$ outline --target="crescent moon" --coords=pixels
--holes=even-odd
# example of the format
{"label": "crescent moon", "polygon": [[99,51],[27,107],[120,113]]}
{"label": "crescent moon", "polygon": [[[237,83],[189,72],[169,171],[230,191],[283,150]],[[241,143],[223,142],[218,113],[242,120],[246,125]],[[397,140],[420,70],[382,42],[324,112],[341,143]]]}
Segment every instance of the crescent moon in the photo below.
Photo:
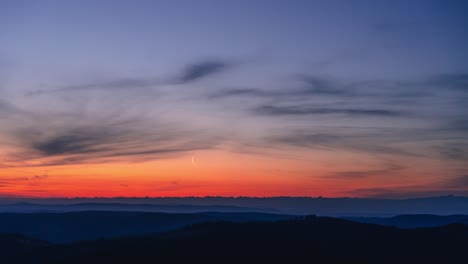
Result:
{"label": "crescent moon", "polygon": [[193,155],[191,160],[193,165],[196,166],[197,165],[195,161],[195,155]]}

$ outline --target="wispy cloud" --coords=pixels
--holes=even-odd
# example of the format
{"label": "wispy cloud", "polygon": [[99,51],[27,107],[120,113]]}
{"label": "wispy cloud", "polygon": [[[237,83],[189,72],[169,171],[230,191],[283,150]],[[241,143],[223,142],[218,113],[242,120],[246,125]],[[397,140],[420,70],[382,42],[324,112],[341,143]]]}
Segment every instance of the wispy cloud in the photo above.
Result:
{"label": "wispy cloud", "polygon": [[266,91],[257,89],[250,89],[246,88],[242,89],[243,88],[239,88],[237,89],[226,89],[219,91],[214,92],[208,95],[209,100],[210,99],[218,99],[234,97],[239,97],[243,96],[252,97],[275,97],[280,95],[281,93],[271,91],[271,92]]}
{"label": "wispy cloud", "polygon": [[[318,148],[398,155],[420,156],[459,160],[463,160],[468,152],[466,137],[468,132],[465,87],[467,87],[467,74],[437,74],[413,80],[346,80],[327,76],[307,75],[298,75],[283,89],[277,87],[220,89],[209,94],[207,98],[226,101],[230,98],[256,98],[238,108],[242,110],[248,109],[249,116],[268,117],[272,119],[263,121],[272,124],[281,123],[282,130],[271,129],[263,138],[267,146],[289,146],[307,148]],[[423,146],[430,147],[429,143],[438,146],[429,151],[421,151]],[[320,127],[324,123],[333,125],[328,128]],[[391,120],[393,125],[389,126],[386,120]]]}
{"label": "wispy cloud", "polygon": [[[210,87],[203,90],[205,98],[193,97],[187,103],[195,109],[201,109],[207,106],[205,99],[211,100],[209,106],[220,116],[226,113],[225,102],[234,97],[255,98],[246,104],[232,104],[232,111],[258,121],[255,126],[273,127],[281,122],[282,130],[266,129],[251,142],[253,146],[315,148],[389,155],[420,156],[432,156],[401,143],[408,142],[423,145],[437,139],[433,146],[444,146],[432,150],[445,158],[463,160],[467,150],[462,143],[467,131],[463,104],[455,104],[462,96],[455,98],[439,92],[448,89],[464,92],[467,77],[463,74],[438,75],[414,81],[358,80],[348,80],[311,74],[296,76],[284,88],[276,87],[219,89]],[[203,60],[183,67],[179,74],[163,78],[123,78],[106,82],[67,86],[56,90],[36,91],[37,95],[44,92],[74,91],[84,96],[71,96],[67,98],[72,107],[76,102],[77,110],[65,112],[73,114],[73,118],[56,115],[57,110],[33,114],[21,114],[8,130],[14,141],[24,151],[10,156],[15,160],[28,160],[55,157],[59,162],[72,163],[87,162],[93,159],[109,159],[125,156],[138,158],[171,156],[198,149],[212,148],[218,146],[225,135],[223,131],[200,125],[197,129],[176,121],[171,125],[163,120],[161,113],[176,108],[180,102],[160,100],[158,96],[148,96],[147,91],[155,91],[159,84],[184,85],[225,72],[232,67],[234,63],[224,60]],[[118,123],[121,117],[128,116],[129,107],[140,115],[131,125]],[[0,112],[22,113],[6,102],[0,100]],[[96,110],[90,107],[91,102],[97,102],[96,108],[104,109],[106,114],[89,115]],[[116,93],[105,93],[87,94],[88,90],[102,89]],[[332,127],[316,127],[325,120],[334,122]],[[422,105],[416,104],[423,96],[431,104]],[[230,142],[245,143],[239,138],[231,138]],[[386,120],[391,120],[394,126],[385,125]],[[137,99],[129,97],[134,94],[142,94]],[[249,127],[239,126],[239,130],[247,131]],[[365,173],[350,173],[347,175],[365,175]],[[187,90],[187,96],[194,95],[193,91]],[[49,122],[62,125],[45,126]],[[439,105],[436,110],[430,105]],[[453,143],[457,147],[446,147]]]}
{"label": "wispy cloud", "polygon": [[96,90],[108,90],[113,91],[129,89],[137,89],[148,88],[163,84],[160,80],[155,79],[139,78],[124,78],[105,82],[91,83],[79,85],[75,85],[63,87],[52,89],[43,90],[43,89],[31,91],[26,94],[28,96],[34,96],[51,93],[74,92],[78,92]]}
{"label": "wispy cloud", "polygon": [[382,130],[376,129],[371,129],[363,130],[355,128],[349,128],[331,127],[313,131],[306,131],[302,130],[292,131],[287,131],[274,134],[264,138],[265,144],[272,146],[294,147],[299,148],[316,149],[342,151],[379,154],[384,155],[409,156],[422,156],[424,155],[394,143],[401,141],[400,137],[404,137],[404,135],[394,135],[386,133]]}
{"label": "wispy cloud", "polygon": [[31,177],[18,177],[10,179],[8,180],[13,181],[26,181],[39,180],[46,179],[48,178],[48,174],[46,173],[47,174],[35,175]]}
{"label": "wispy cloud", "polygon": [[315,115],[334,114],[338,114],[352,116],[369,116],[392,117],[398,117],[404,114],[396,111],[379,109],[349,109],[329,108],[325,108],[302,106],[283,106],[265,105],[253,109],[253,112],[258,114],[265,115],[275,116],[290,115]]}
{"label": "wispy cloud", "polygon": [[28,177],[28,176],[9,178],[4,178],[0,179],[0,188],[10,187],[19,184],[23,185],[24,184],[32,185],[36,185],[40,183],[41,181],[46,180],[49,176],[46,172],[45,174],[41,174]]}
{"label": "wispy cloud", "polygon": [[9,114],[14,113],[19,111],[18,109],[11,104],[5,101],[0,99],[0,115],[3,114]]}
{"label": "wispy cloud", "polygon": [[229,69],[234,64],[225,60],[203,60],[189,65],[188,65],[175,77],[168,76],[162,77],[131,77],[119,78],[107,81],[93,82],[83,84],[73,85],[49,89],[36,89],[25,94],[28,96],[35,96],[53,93],[76,92],[86,92],[94,90],[110,91],[115,92],[120,90],[127,91],[147,89],[153,89],[163,85],[186,84],[211,76],[221,73]]}
{"label": "wispy cloud", "polygon": [[124,159],[128,161],[137,161],[172,157],[194,150],[214,148],[220,143],[221,137],[205,129],[188,127],[175,123],[170,123],[162,121],[153,117],[149,119],[143,116],[125,118],[121,117],[122,113],[118,111],[109,117],[89,116],[84,112],[78,112],[72,117],[58,114],[24,113],[17,118],[9,121],[9,129],[2,132],[2,136],[11,144],[15,146],[15,150],[2,153],[3,159],[2,166],[37,166],[109,162]]}
{"label": "wispy cloud", "polygon": [[355,92],[352,85],[345,85],[334,79],[329,77],[323,77],[310,75],[306,75],[298,78],[305,84],[301,89],[296,92],[299,94],[322,95],[349,96],[354,95]]}
{"label": "wispy cloud", "polygon": [[468,92],[468,74],[466,73],[451,73],[449,74],[441,74],[433,76],[427,79],[425,82],[427,84],[438,89],[454,89]]}
{"label": "wispy cloud", "polygon": [[394,102],[399,99],[411,99],[416,100],[434,96],[434,92],[438,92],[448,90],[468,91],[468,74],[460,73],[454,73],[450,74],[436,74],[414,80],[404,80],[381,79],[371,80],[349,80],[328,76],[324,76],[309,74],[303,74],[295,76],[286,87],[288,89],[278,90],[252,88],[246,89],[227,89],[216,92],[208,96],[215,98],[225,98],[231,96],[254,96],[263,97],[266,99],[282,99],[282,101],[287,101],[291,99],[297,99],[297,97],[313,99],[322,96],[340,98],[346,98],[350,100],[359,100],[364,99],[386,101]]}
{"label": "wispy cloud", "polygon": [[304,98],[320,96],[349,96],[354,95],[353,87],[347,87],[336,80],[334,78],[309,75],[300,75],[302,76],[295,77],[291,83],[286,87],[288,89],[269,89],[247,88],[221,89],[208,95],[209,98],[214,99],[220,99],[232,97],[238,97],[242,96],[247,97],[251,96],[258,97],[269,100],[275,100],[280,99],[283,101],[300,98]]}
{"label": "wispy cloud", "polygon": [[383,199],[391,199],[414,198],[418,198],[439,196],[456,195],[464,196],[468,195],[468,190],[458,189],[460,190],[452,189],[448,189],[440,187],[440,186],[428,188],[425,186],[406,186],[402,187],[392,187],[378,188],[380,187],[372,188],[366,188],[356,189],[347,193],[354,196],[374,198]]}
{"label": "wispy cloud", "polygon": [[407,167],[396,164],[389,164],[381,168],[377,169],[357,170],[345,171],[333,173],[333,174],[325,176],[327,178],[333,178],[350,179],[363,178],[372,177],[385,176],[399,172]]}
{"label": "wispy cloud", "polygon": [[462,176],[457,176],[449,179],[445,181],[441,185],[445,187],[460,188],[464,188],[468,190],[468,175],[460,175]]}
{"label": "wispy cloud", "polygon": [[423,197],[447,195],[460,195],[464,196],[468,195],[468,175],[461,175],[459,176],[451,177],[430,183],[418,185],[398,186],[390,187],[392,186],[369,188],[361,188],[353,190],[350,193],[354,195],[377,198],[382,198]]}
{"label": "wispy cloud", "polygon": [[286,101],[299,98],[306,99],[316,99],[321,97],[336,98],[346,98],[351,100],[366,99],[392,100],[406,98],[410,98],[414,99],[426,95],[430,95],[427,89],[432,89],[434,85],[434,81],[428,82],[427,79],[417,81],[395,80],[345,80],[329,76],[305,75],[298,75],[291,79],[284,89],[260,89],[256,88],[242,89],[227,89],[215,92],[209,97],[219,98],[223,98],[231,96],[254,96],[263,97],[266,99],[279,99]]}
{"label": "wispy cloud", "polygon": [[[26,162],[32,159],[37,159],[52,158],[53,162],[47,161],[51,164],[61,165],[66,164],[94,162],[104,162],[109,159],[124,157],[128,160],[137,160],[154,159],[171,156],[195,150],[212,148],[217,144],[216,139],[193,131],[161,126],[157,128],[147,128],[143,133],[137,129],[127,129],[123,124],[107,123],[105,124],[95,124],[89,127],[64,127],[52,132],[48,131],[45,135],[33,137],[23,137],[19,139],[21,144],[23,144],[27,154],[19,157],[25,159],[18,161]],[[45,131],[36,131],[38,135]]]}
{"label": "wispy cloud", "polygon": [[[147,96],[155,86],[162,84],[184,84],[222,72],[230,66],[230,62],[211,60],[188,65],[177,78],[169,77],[162,81],[155,78],[124,78],[103,82],[74,85],[48,90],[33,90],[26,99],[31,101],[26,112],[0,99],[0,118],[9,118],[0,129],[2,143],[13,147],[1,154],[2,167],[29,166],[40,166],[91,163],[114,162],[119,160],[140,161],[172,157],[196,150],[216,148],[224,136],[211,128],[195,124],[191,126],[181,121],[174,120],[176,115],[169,118],[161,113],[175,107],[173,101],[165,101],[153,96]],[[57,107],[50,108],[39,103],[52,100],[47,97],[35,97],[47,93],[60,93],[60,97],[54,98],[55,102],[64,104]],[[97,90],[113,91],[111,93],[90,93]]]}
{"label": "wispy cloud", "polygon": [[207,60],[205,61],[201,61],[187,66],[183,72],[178,79],[178,82],[183,83],[187,83],[195,81],[215,74],[220,73],[228,69],[232,64],[226,61],[218,60]]}
{"label": "wispy cloud", "polygon": [[468,162],[468,143],[464,144],[460,144],[460,143],[456,144],[456,145],[452,143],[453,144],[448,144],[440,146],[434,146],[435,150],[439,152],[444,159],[457,160],[461,160],[459,161],[467,160]]}

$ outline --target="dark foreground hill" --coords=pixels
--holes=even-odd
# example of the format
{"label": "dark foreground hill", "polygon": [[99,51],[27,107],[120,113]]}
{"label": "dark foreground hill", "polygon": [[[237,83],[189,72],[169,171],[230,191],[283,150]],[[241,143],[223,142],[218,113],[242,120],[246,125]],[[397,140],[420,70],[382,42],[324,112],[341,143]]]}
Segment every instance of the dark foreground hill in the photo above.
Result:
{"label": "dark foreground hill", "polygon": [[[144,235],[172,231],[193,224],[205,222],[227,221],[234,222],[265,221],[274,221],[291,219],[299,216],[258,213],[229,213],[217,212],[195,213],[180,213],[176,214],[137,212],[112,212],[90,211],[88,212],[48,213],[0,213],[0,233],[13,233],[44,240],[53,243],[68,243],[83,240],[93,240],[105,238],[111,238],[134,235]],[[468,224],[468,216],[464,215],[439,216],[435,215],[403,215],[389,218],[349,218],[349,220],[366,223],[405,228],[431,227],[442,226],[455,223]]]}
{"label": "dark foreground hill", "polygon": [[65,245],[40,245],[36,243],[29,249],[20,248],[17,253],[2,259],[7,263],[135,263],[342,263],[468,263],[468,255],[466,251],[468,243],[468,225],[456,224],[443,227],[416,229],[400,229],[331,218],[308,217],[303,219],[274,222],[250,222],[246,223],[218,222],[196,224],[176,231],[157,235],[138,236],[114,239],[83,242]]}
{"label": "dark foreground hill", "polygon": [[74,242],[82,240],[94,240],[102,238],[109,238],[133,235],[152,234],[163,232],[172,231],[194,223],[221,221],[241,222],[252,221],[275,221],[289,219],[293,216],[272,214],[256,213],[223,213],[217,212],[195,213],[191,214],[185,213],[170,214],[166,213],[128,212],[84,211],[84,212],[52,213],[0,213],[0,233],[15,233],[44,240],[55,243],[65,243]]}
{"label": "dark foreground hill", "polygon": [[386,226],[390,226],[402,228],[411,228],[432,227],[443,226],[451,224],[464,224],[468,225],[468,215],[449,215],[445,216],[437,215],[423,214],[425,215],[401,215],[387,218],[369,217],[350,217],[346,219],[354,221],[365,223],[377,224]]}

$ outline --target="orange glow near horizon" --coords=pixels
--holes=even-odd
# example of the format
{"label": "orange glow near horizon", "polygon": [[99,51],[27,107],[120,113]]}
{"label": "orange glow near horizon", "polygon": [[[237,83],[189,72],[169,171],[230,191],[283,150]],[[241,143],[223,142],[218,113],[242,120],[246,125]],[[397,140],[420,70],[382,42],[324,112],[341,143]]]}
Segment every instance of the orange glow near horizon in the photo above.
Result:
{"label": "orange glow near horizon", "polygon": [[[361,167],[368,166],[364,159],[330,153],[319,153],[299,158],[295,156],[286,158],[282,155],[265,157],[263,156],[217,151],[196,152],[196,164],[192,164],[193,153],[174,158],[139,162],[119,162],[38,167],[17,167],[0,169],[1,181],[0,196],[48,197],[139,197],[228,196],[249,196],[258,197],[281,196],[323,196],[327,197],[362,196],[352,191],[380,186],[417,185],[417,181],[400,183],[384,173],[378,177],[367,178],[363,177],[338,177],[332,173],[354,165],[356,172]],[[344,159],[339,165],[332,165],[332,154],[335,159]]]}

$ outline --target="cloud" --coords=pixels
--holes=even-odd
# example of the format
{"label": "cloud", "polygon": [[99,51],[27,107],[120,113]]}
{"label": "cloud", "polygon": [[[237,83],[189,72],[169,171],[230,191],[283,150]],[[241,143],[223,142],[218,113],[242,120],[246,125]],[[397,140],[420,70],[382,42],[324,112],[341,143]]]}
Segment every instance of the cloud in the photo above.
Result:
{"label": "cloud", "polygon": [[160,80],[155,79],[141,78],[123,78],[106,82],[88,83],[89,84],[75,85],[69,86],[52,89],[43,90],[43,89],[31,91],[26,94],[28,96],[34,96],[51,93],[71,92],[75,92],[97,90],[110,90],[112,91],[121,90],[149,88],[162,84]]}
{"label": "cloud", "polygon": [[[259,117],[270,116],[271,120],[261,119],[273,127],[263,137],[266,146],[316,148],[423,157],[438,159],[442,158],[461,160],[466,159],[467,148],[465,148],[468,126],[466,106],[468,99],[462,92],[467,86],[468,74],[454,74],[436,74],[411,80],[354,80],[309,74],[296,76],[281,88],[275,87],[225,89],[212,92],[207,98],[227,100],[232,97],[256,98],[238,108]],[[421,150],[431,148],[430,144],[446,146],[426,151]],[[275,125],[281,121],[281,128],[275,129]],[[388,125],[388,120],[392,120],[392,126]],[[321,124],[331,126],[324,129]],[[281,135],[276,131],[282,131]]]}
{"label": "cloud", "polygon": [[451,160],[459,160],[461,161],[468,160],[468,144],[459,143],[457,144],[448,144],[441,146],[436,146],[435,149],[441,154],[443,158]]}
{"label": "cloud", "polygon": [[264,138],[265,144],[269,146],[275,146],[303,148],[312,148],[317,149],[368,153],[388,155],[407,156],[422,156],[422,154],[417,153],[395,144],[394,143],[402,140],[398,138],[405,135],[394,135],[387,133],[383,130],[373,129],[363,131],[359,129],[350,127],[342,128],[336,127],[317,129],[314,131],[301,130],[293,131],[286,131],[279,133],[274,133]]}
{"label": "cloud", "polygon": [[195,81],[208,76],[223,72],[231,66],[231,64],[225,61],[219,60],[208,60],[204,61],[201,61],[187,66],[184,71],[178,79],[179,83],[187,83]]}
{"label": "cloud", "polygon": [[[426,146],[432,140],[440,140],[435,145],[442,145],[457,138],[464,142],[467,129],[463,104],[455,105],[453,93],[441,94],[437,91],[453,90],[461,91],[466,83],[465,74],[436,75],[414,81],[400,80],[349,80],[311,74],[296,76],[283,86],[255,88],[237,88],[214,90],[210,87],[201,91],[210,101],[209,105],[189,91],[183,94],[191,100],[184,101],[184,107],[195,113],[180,113],[182,117],[170,125],[165,113],[179,108],[178,96],[168,97],[147,96],[149,91],[158,93],[158,85],[182,85],[225,72],[232,66],[232,62],[221,60],[201,60],[182,68],[180,72],[166,78],[122,78],[109,81],[67,86],[54,90],[36,91],[37,94],[51,92],[68,91],[83,92],[53,102],[51,107],[40,105],[55,99],[45,98],[28,98],[31,112],[35,110],[35,103],[40,106],[34,115],[25,113],[21,117],[11,121],[12,125],[8,130],[13,142],[22,150],[9,156],[11,160],[28,162],[34,159],[49,159],[50,164],[89,162],[94,159],[104,161],[125,156],[135,160],[151,158],[159,158],[182,154],[188,151],[213,148],[221,144],[225,135],[221,129],[210,127],[227,113],[225,102],[215,101],[238,97],[255,98],[246,104],[233,104],[234,110],[258,122],[237,127],[240,135],[254,127],[261,133],[247,139],[252,146],[282,147],[316,148],[378,154],[412,156],[429,156],[434,153],[423,153],[410,145]],[[439,157],[462,160],[466,152],[464,147],[457,146],[433,149]],[[137,115],[134,124],[118,124],[121,116]],[[0,114],[15,111],[9,104],[0,101]],[[84,91],[102,89],[113,93],[88,93]],[[240,137],[229,140],[242,146],[244,139]],[[350,171],[347,175],[358,177],[367,173]],[[196,123],[199,128],[194,128],[196,117],[203,116],[203,122]],[[282,130],[273,129],[280,121]],[[65,111],[74,118],[61,116]],[[320,127],[323,121],[332,127]],[[417,104],[423,96],[425,104]],[[208,110],[217,113],[198,112]],[[391,119],[392,127],[387,124]],[[138,94],[137,98],[131,96]]]}
{"label": "cloud", "polygon": [[5,114],[9,114],[21,112],[16,107],[9,103],[5,101],[0,99],[0,115]]}
{"label": "cloud", "polygon": [[39,184],[39,182],[48,178],[48,174],[46,173],[47,174],[36,175],[29,177],[22,177],[8,178],[4,178],[0,179],[0,188],[2,188],[14,186],[20,183],[22,184],[35,185]]}
{"label": "cloud", "polygon": [[[47,97],[38,98],[33,96],[27,97],[27,111],[21,111],[4,101],[0,100],[0,118],[8,117],[0,129],[0,143],[9,146],[0,155],[2,167],[37,166],[47,166],[72,164],[119,162],[132,162],[175,157],[191,151],[216,148],[223,140],[223,134],[216,130],[194,122],[186,113],[175,113],[169,117],[164,112],[179,107],[173,102],[174,98],[164,98],[149,96],[147,91],[153,91],[153,86],[162,83],[175,83],[172,77],[162,82],[156,79],[121,78],[113,81],[80,85],[72,85],[53,90],[36,90],[32,95],[37,95],[45,93],[76,92],[76,95],[53,98]],[[218,62],[201,63],[193,65],[183,72],[183,82],[189,82],[222,71],[229,64]],[[88,93],[88,91],[99,89],[112,91],[112,93]],[[132,88],[138,88],[138,94]]]}
{"label": "cloud", "polygon": [[448,74],[441,74],[433,76],[429,78],[424,82],[438,89],[453,89],[463,91],[467,91],[468,93],[468,74],[466,73],[452,73]]}
{"label": "cloud", "polygon": [[8,180],[12,181],[28,181],[39,180],[46,179],[48,178],[48,174],[43,174],[39,175],[35,175],[31,177],[19,177],[11,179]]}
{"label": "cloud", "polygon": [[395,111],[390,110],[378,109],[351,109],[329,108],[323,108],[304,106],[284,106],[264,105],[254,108],[253,111],[254,113],[262,115],[276,116],[289,115],[315,115],[334,114],[338,114],[352,116],[369,116],[392,117],[398,117],[403,116],[403,113]]}
{"label": "cloud", "polygon": [[353,86],[349,86],[341,84],[336,79],[310,75],[308,76],[304,76],[299,79],[307,86],[295,92],[298,94],[324,95],[347,96],[355,95],[354,94]]}
{"label": "cloud", "polygon": [[286,90],[259,89],[251,88],[244,88],[226,89],[215,92],[207,96],[211,99],[220,99],[232,97],[249,96],[260,97],[266,99],[280,99],[285,101],[299,97],[330,96],[337,96],[354,95],[354,92],[350,89],[347,90],[333,78],[328,78],[316,76],[301,76],[297,79],[300,83],[291,83]]}
{"label": "cloud", "polygon": [[352,100],[370,99],[374,100],[378,99],[383,101],[399,99],[417,99],[422,96],[431,94],[427,89],[427,80],[417,82],[388,80],[344,80],[329,76],[305,75],[298,75],[293,78],[285,89],[279,90],[248,88],[250,89],[228,89],[216,92],[208,97],[223,98],[231,96],[255,96],[262,97],[266,99],[280,99],[283,101],[296,100],[297,98],[308,99],[315,99],[323,97],[334,98],[344,98]]}
{"label": "cloud", "polygon": [[44,179],[48,178],[48,174],[44,174],[40,175],[34,175],[32,178],[32,179],[37,180]]}
{"label": "cloud", "polygon": [[100,151],[97,149],[92,149],[96,140],[100,138],[97,137],[95,138],[82,135],[72,134],[68,134],[52,138],[42,142],[38,142],[38,143],[32,147],[37,150],[46,155],[74,154],[79,153],[93,152]]}
{"label": "cloud", "polygon": [[66,86],[53,89],[38,89],[26,93],[27,96],[36,96],[53,93],[74,92],[83,92],[95,90],[110,91],[131,91],[136,89],[140,90],[144,89],[149,90],[164,85],[185,84],[226,71],[226,70],[234,64],[227,61],[219,60],[204,60],[186,66],[176,78],[168,77],[164,78],[146,77],[134,77],[118,78],[113,80],[98,82],[94,82],[82,84]]}
{"label": "cloud", "polygon": [[360,188],[352,190],[349,193],[353,195],[356,195],[360,197],[379,198],[390,198],[401,197],[400,195],[404,194],[402,193],[401,193],[394,189],[390,188],[382,188],[376,187],[374,188]]}
{"label": "cloud", "polygon": [[375,122],[376,118],[392,118],[396,122],[405,122],[410,119],[422,119],[421,115],[426,113],[418,108],[418,103],[428,92],[424,91],[409,83],[394,81],[345,81],[332,77],[309,75],[303,75],[294,78],[293,82],[284,85],[284,89],[276,87],[222,89],[208,94],[207,98],[213,100],[228,100],[232,98],[242,97],[247,99],[252,98],[256,100],[250,100],[247,105],[242,105],[238,110],[243,111],[248,110],[248,114],[253,114],[260,117],[264,116],[281,118],[281,122],[289,122],[293,124],[298,121],[298,117],[303,117],[313,122],[315,117],[317,122],[327,118],[331,121],[334,117],[337,124],[348,125],[352,120],[359,119],[359,123],[371,118],[370,123]]}
{"label": "cloud", "polygon": [[209,100],[210,99],[219,99],[232,97],[243,96],[265,97],[271,97],[279,95],[278,93],[265,91],[257,89],[228,89],[224,90],[218,91],[208,95]]}
{"label": "cloud", "polygon": [[395,199],[418,198],[442,196],[454,195],[468,196],[468,190],[447,189],[439,187],[434,187],[428,188],[425,186],[404,186],[402,187],[393,187],[378,188],[380,187],[372,188],[362,188],[353,190],[347,193],[354,196],[363,197],[373,198],[378,199]]}
{"label": "cloud", "polygon": [[350,96],[355,94],[351,87],[346,87],[343,85],[338,83],[338,81],[332,78],[308,75],[309,76],[299,76],[297,79],[299,84],[292,83],[287,90],[257,89],[253,88],[246,88],[226,89],[212,93],[208,97],[212,99],[219,99],[231,97],[248,96],[261,97],[267,99],[279,99],[286,100],[301,97],[326,96]]}
{"label": "cloud", "polygon": [[2,122],[0,125],[0,138],[1,136],[1,132],[4,130],[9,128],[9,124],[8,120],[15,119],[23,117],[27,115],[31,115],[31,114],[19,108],[15,105],[8,102],[4,100],[0,99],[0,122]]}
{"label": "cloud", "polygon": [[37,139],[33,141],[29,148],[40,155],[41,158],[48,157],[59,157],[59,163],[81,163],[119,157],[125,157],[129,160],[167,157],[173,155],[195,150],[211,148],[216,144],[214,140],[209,138],[197,137],[195,133],[183,132],[174,128],[165,128],[153,129],[143,132],[132,130],[126,130],[122,127],[111,124],[104,127],[95,126],[91,128],[80,128],[57,133],[43,139]]}
{"label": "cloud", "polygon": [[394,164],[389,164],[384,167],[379,169],[364,170],[348,171],[346,171],[333,173],[332,175],[327,175],[326,177],[349,179],[363,178],[377,176],[384,176],[398,172],[404,169],[405,167],[400,165]]}
{"label": "cloud", "polygon": [[13,127],[8,134],[8,142],[15,145],[15,150],[7,153],[2,153],[4,157],[2,166],[46,166],[72,164],[113,162],[121,160],[130,161],[141,161],[172,157],[196,150],[215,148],[220,142],[222,138],[208,130],[164,122],[154,118],[148,119],[143,116],[126,119],[120,118],[121,112],[116,112],[113,117],[109,118],[94,116],[90,117],[78,112],[75,118],[65,118],[59,115],[41,115],[33,117],[22,116],[21,120],[28,120],[25,125]]}
{"label": "cloud", "polygon": [[11,110],[11,108],[9,104],[8,104],[4,101],[0,100],[0,113],[7,112]]}
{"label": "cloud", "polygon": [[442,196],[453,195],[464,195],[468,192],[464,191],[457,191],[438,188],[436,189],[427,189],[420,186],[397,186],[393,187],[389,187],[359,188],[346,192],[352,196],[365,197],[375,199],[402,199],[421,198]]}
{"label": "cloud", "polygon": [[462,188],[466,188],[468,191],[468,175],[461,175],[444,181],[444,184],[441,184],[445,187]]}
{"label": "cloud", "polygon": [[380,188],[382,187],[370,188],[361,188],[353,190],[350,193],[354,195],[377,198],[400,198],[423,197],[453,195],[460,195],[464,196],[468,195],[468,175],[461,175],[438,181],[429,184],[421,185],[399,186]]}

